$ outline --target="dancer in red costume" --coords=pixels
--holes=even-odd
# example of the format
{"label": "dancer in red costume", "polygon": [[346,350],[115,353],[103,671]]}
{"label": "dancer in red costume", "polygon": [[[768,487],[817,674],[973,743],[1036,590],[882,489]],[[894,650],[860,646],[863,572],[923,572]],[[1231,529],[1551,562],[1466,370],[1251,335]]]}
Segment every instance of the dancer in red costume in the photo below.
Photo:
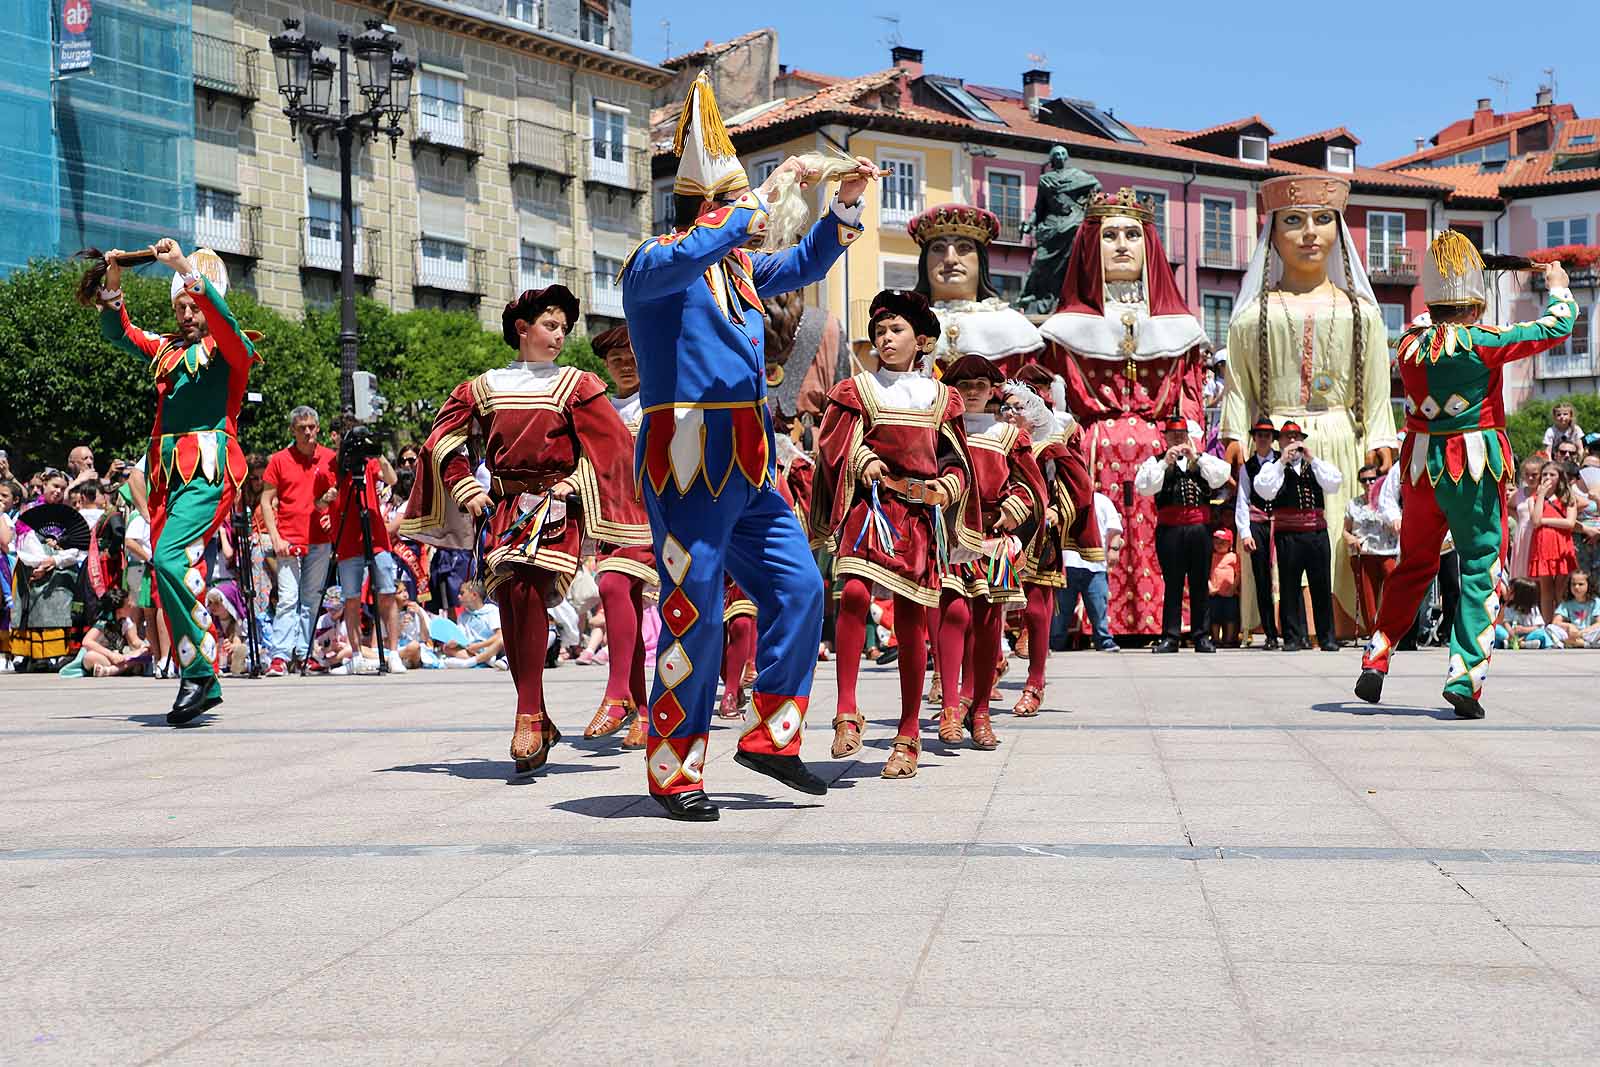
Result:
{"label": "dancer in red costume", "polygon": [[968,496],[979,505],[979,526],[989,537],[982,557],[951,568],[943,578],[936,657],[944,685],[938,737],[947,745],[960,744],[964,731],[971,733],[975,748],[989,750],[998,746],[989,714],[1006,608],[1025,601],[1019,578],[1026,557],[1037,554],[1037,543],[1042,535],[1048,494],[1028,434],[1015,417],[998,420],[993,412],[995,396],[1003,380],[996,365],[980,356],[962,356],[946,367],[942,380],[960,393],[964,403],[964,423],[973,476]]}
{"label": "dancer in red costume", "polygon": [[1034,363],[1020,369],[1016,379],[1003,386],[1002,416],[1028,432],[1036,461],[1048,491],[1045,527],[1025,559],[1021,579],[1026,601],[1025,622],[1028,639],[1028,675],[1024,690],[1012,713],[1019,717],[1037,716],[1043,701],[1051,624],[1057,592],[1066,585],[1064,569],[1065,552],[1070,545],[1085,559],[1104,560],[1093,504],[1093,480],[1083,456],[1081,430],[1068,414],[1052,410],[1052,391],[1061,393],[1057,403],[1065,406],[1061,380]]}
{"label": "dancer in red costume", "polygon": [[1161,245],[1151,208],[1126,187],[1114,197],[1096,194],[1072,249],[1058,312],[1040,328],[1049,344],[1039,362],[1065,378],[1068,408],[1084,429],[1086,458],[1096,477],[1096,488],[1117,504],[1125,523],[1126,543],[1115,568],[1109,570],[1108,626],[1113,633],[1151,635],[1161,632],[1163,584],[1154,546],[1156,521],[1154,502],[1133,492],[1134,473],[1147,457],[1163,449],[1162,422],[1175,411],[1198,425],[1204,425],[1202,394],[1204,331],[1188,309]]}
{"label": "dancer in red costume", "polygon": [[895,633],[900,648],[901,718],[883,778],[914,778],[921,749],[919,713],[926,658],[915,651],[926,647],[926,611],[939,603],[945,545],[978,554],[982,545],[976,497],[966,494],[970,468],[961,416],[965,407],[960,396],[919,369],[938,332],[937,320],[923,297],[913,292],[883,291],[872,302],[868,327],[879,355],[880,370],[839,383],[830,392],[818,440],[818,459],[811,507],[813,544],[827,543],[835,556],[835,573],[843,582],[835,631],[839,690],[832,755],[843,759],[861,751],[864,720],[857,707],[856,686],[874,585],[893,593]]}
{"label": "dancer in red costume", "polygon": [[[648,544],[625,546],[601,544],[595,578],[606,619],[609,677],[601,704],[584,733],[586,739],[613,734],[627,724],[628,730],[621,747],[629,750],[644,749],[648,738],[647,698],[644,645],[641,636],[646,595],[653,597],[658,581],[654,555]],[[637,362],[626,325],[611,328],[591,339],[592,351],[604,362],[615,388],[610,401],[635,442],[642,419]]]}
{"label": "dancer in red costume", "polygon": [[725,632],[724,651],[721,673],[723,692],[718,714],[722,719],[741,719],[748,700],[749,689],[757,676],[754,665],[757,633],[757,607],[730,577],[726,581],[724,617]]}
{"label": "dancer in red costume", "polygon": [[[628,430],[607,398],[604,383],[591,372],[555,364],[570,324],[578,320],[579,302],[563,285],[525,292],[505,308],[502,318],[504,340],[518,352],[515,361],[460,384],[443,404],[419,458],[419,466],[401,535],[441,547],[464,548],[475,544],[473,520],[487,516],[482,567],[486,586],[500,607],[507,656],[518,696],[511,755],[520,774],[541,767],[561,734],[547,714],[542,686],[548,636],[547,602],[564,593],[578,566],[583,538],[621,547],[649,543],[649,529],[635,491]],[[486,491],[473,476],[479,458],[492,474]]]}

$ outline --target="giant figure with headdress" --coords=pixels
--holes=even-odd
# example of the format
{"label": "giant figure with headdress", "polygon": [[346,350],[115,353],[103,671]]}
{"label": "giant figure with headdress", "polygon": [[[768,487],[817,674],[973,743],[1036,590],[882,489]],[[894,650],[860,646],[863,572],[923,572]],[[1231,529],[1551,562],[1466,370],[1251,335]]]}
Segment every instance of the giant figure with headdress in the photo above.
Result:
{"label": "giant figure with headdress", "polygon": [[[242,329],[224,301],[228,276],[220,258],[205,248],[185,257],[177,242],[165,237],[145,253],[108,252],[87,271],[79,299],[99,305],[102,336],[118,348],[147,361],[156,382],[157,406],[148,453],[153,554],[151,565],[180,672],[180,690],[166,721],[174,726],[186,724],[223,701],[217,673],[217,645],[206,604],[205,545],[228,515],[248,469],[236,436],[250,368],[256,363],[255,336]],[[153,259],[175,272],[170,291],[178,328],[171,334],[151,333],[131,323],[119,283],[124,257],[134,260]]]}
{"label": "giant figure with headdress", "polygon": [[1409,327],[1398,344],[1399,369],[1406,396],[1406,435],[1398,462],[1404,515],[1397,568],[1384,582],[1376,626],[1364,656],[1356,694],[1369,702],[1378,702],[1394,646],[1410,626],[1425,591],[1438,572],[1440,548],[1447,533],[1453,539],[1460,564],[1460,592],[1450,630],[1449,661],[1443,694],[1459,718],[1483,718],[1481,695],[1487,674],[1505,580],[1506,490],[1514,475],[1502,390],[1504,365],[1552,349],[1571,334],[1580,314],[1561,264],[1538,265],[1501,256],[1496,266],[1543,271],[1549,289],[1546,311],[1538,320],[1502,327],[1481,323],[1488,289],[1484,259],[1466,236],[1449,229],[1433,241],[1423,268],[1423,289],[1431,321]]}
{"label": "giant figure with headdress", "polygon": [[[783,162],[759,189],[752,189],[721,119],[709,80],[703,73],[689,89],[674,142],[681,161],[675,184],[676,230],[644,241],[627,259],[621,275],[624,305],[640,370],[642,417],[638,463],[661,586],[662,637],[650,707],[647,773],[649,791],[672,818],[709,821],[720,814],[704,793],[703,776],[723,645],[724,574],[730,575],[758,607],[758,675],[736,761],[804,792],[824,794],[827,783],[805,769],[799,751],[821,630],[824,587],[795,513],[773,484],[774,441],[767,399],[763,298],[818,283],[861,232],[862,194],[877,168],[864,157],[825,168],[798,157]],[[830,176],[841,179],[837,197],[791,248],[787,231],[805,216],[803,189]]]}
{"label": "giant figure with headdress", "polygon": [[1065,379],[1067,407],[1083,429],[1085,452],[1099,490],[1121,510],[1127,541],[1116,566],[1108,572],[1108,627],[1116,634],[1154,635],[1162,631],[1163,582],[1155,545],[1157,510],[1153,498],[1134,493],[1135,474],[1146,459],[1164,450],[1163,425],[1175,416],[1203,426],[1202,379],[1206,336],[1182,296],[1160,240],[1151,206],[1125,187],[1116,194],[1095,194],[1073,245],[1058,309],[1039,329],[1049,346],[1039,362]]}
{"label": "giant figure with headdress", "polygon": [[917,291],[929,301],[940,324],[940,333],[931,356],[939,368],[969,354],[988,359],[1008,375],[1045,346],[1038,330],[1029,319],[1001,298],[990,276],[989,246],[999,233],[999,218],[983,208],[962,204],[944,204],[927,209],[907,223],[907,231],[919,247]]}

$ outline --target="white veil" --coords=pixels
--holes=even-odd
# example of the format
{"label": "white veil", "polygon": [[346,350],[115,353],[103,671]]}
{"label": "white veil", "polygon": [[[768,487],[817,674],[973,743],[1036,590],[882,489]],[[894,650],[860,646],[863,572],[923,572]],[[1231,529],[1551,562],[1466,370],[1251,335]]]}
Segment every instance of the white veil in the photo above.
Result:
{"label": "white veil", "polygon": [[[1231,321],[1237,321],[1247,307],[1282,281],[1282,257],[1272,257],[1272,276],[1268,279],[1266,269],[1272,229],[1272,213],[1268,213],[1234,307]],[[1348,261],[1354,277],[1347,279],[1345,269],[1346,256],[1341,252],[1330,256],[1328,276],[1338,288],[1353,292],[1356,299],[1377,310],[1378,302],[1357,247],[1347,226],[1343,212],[1338,212],[1339,237],[1348,253]],[[1304,208],[1320,207],[1326,205],[1313,205]],[[1278,210],[1291,210],[1287,207]]]}

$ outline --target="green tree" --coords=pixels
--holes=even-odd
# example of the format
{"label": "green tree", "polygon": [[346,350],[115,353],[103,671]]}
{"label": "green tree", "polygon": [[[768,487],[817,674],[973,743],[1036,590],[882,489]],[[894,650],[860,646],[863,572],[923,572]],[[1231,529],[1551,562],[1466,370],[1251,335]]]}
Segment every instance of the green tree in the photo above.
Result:
{"label": "green tree", "polygon": [[1531,399],[1523,404],[1507,421],[1507,431],[1514,453],[1520,460],[1542,448],[1544,431],[1551,425],[1551,410],[1556,403],[1571,403],[1574,407],[1575,421],[1588,432],[1600,431],[1600,397],[1592,394],[1579,394],[1553,399],[1547,398]]}

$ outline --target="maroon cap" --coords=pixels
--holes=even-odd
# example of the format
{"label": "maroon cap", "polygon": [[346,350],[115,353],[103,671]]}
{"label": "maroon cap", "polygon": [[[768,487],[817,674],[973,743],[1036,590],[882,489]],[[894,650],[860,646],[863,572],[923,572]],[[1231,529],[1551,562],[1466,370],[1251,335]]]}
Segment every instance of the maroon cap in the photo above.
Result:
{"label": "maroon cap", "polygon": [[591,339],[591,347],[595,356],[603,360],[609,354],[615,350],[631,348],[631,341],[627,325],[623,324],[609,328]]}
{"label": "maroon cap", "polygon": [[1171,415],[1163,423],[1163,432],[1181,432],[1188,434],[1190,429],[1189,422],[1186,418],[1180,415]]}
{"label": "maroon cap", "polygon": [[994,363],[982,356],[969,354],[958,358],[944,367],[939,378],[948,386],[964,381],[986,380],[997,386],[1004,382],[1004,377]]}
{"label": "maroon cap", "polygon": [[566,313],[568,330],[576,325],[581,307],[577,298],[566,286],[555,284],[542,289],[524,291],[514,300],[506,305],[502,315],[503,339],[513,348],[519,347],[519,340],[514,323],[519,320],[531,323],[546,309],[555,308]]}
{"label": "maroon cap", "polygon": [[940,332],[939,321],[924,295],[912,290],[885,289],[876,295],[870,305],[868,331],[870,336],[877,321],[890,315],[903,317],[911,326],[915,335],[937,339]]}

